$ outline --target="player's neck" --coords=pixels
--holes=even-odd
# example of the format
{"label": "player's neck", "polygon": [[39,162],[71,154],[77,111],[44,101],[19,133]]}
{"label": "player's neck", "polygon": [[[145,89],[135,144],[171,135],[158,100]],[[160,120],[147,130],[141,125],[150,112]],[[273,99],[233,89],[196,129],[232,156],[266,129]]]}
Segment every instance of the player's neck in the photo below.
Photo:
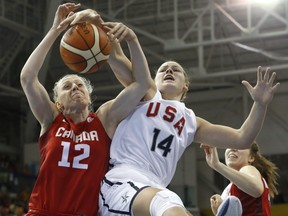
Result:
{"label": "player's neck", "polygon": [[68,117],[76,124],[77,124],[86,120],[90,112],[89,109],[85,109],[80,112],[74,112],[74,113],[72,112],[68,114],[65,115],[64,113],[64,115]]}

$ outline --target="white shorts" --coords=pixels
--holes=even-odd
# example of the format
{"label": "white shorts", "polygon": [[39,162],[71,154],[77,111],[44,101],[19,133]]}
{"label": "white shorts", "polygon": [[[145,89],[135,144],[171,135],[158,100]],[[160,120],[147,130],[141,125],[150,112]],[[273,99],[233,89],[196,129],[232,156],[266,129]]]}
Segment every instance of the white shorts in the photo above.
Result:
{"label": "white shorts", "polygon": [[[151,173],[144,170],[140,170],[139,168],[132,165],[122,164],[114,167],[106,174],[101,186],[99,197],[99,214],[103,216],[108,216],[133,215],[132,209],[132,205],[133,201],[139,192],[141,192],[144,188],[151,187],[155,188],[166,191],[165,190],[169,191],[157,176]],[[181,206],[184,206],[180,198],[175,202],[179,202]],[[171,206],[171,205],[167,205],[167,208]]]}
{"label": "white shorts", "polygon": [[150,187],[141,183],[135,183],[131,181],[123,182],[113,182],[113,183],[106,178],[102,181],[102,183],[99,198],[99,214],[103,216],[133,215],[132,212],[132,205],[133,201],[138,193],[145,188]]}

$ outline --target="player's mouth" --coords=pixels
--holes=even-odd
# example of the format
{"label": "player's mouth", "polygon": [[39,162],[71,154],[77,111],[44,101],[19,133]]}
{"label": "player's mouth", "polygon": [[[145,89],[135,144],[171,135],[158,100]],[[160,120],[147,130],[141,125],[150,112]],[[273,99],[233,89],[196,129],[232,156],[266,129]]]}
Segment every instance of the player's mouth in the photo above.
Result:
{"label": "player's mouth", "polygon": [[231,154],[228,154],[228,158],[237,158],[239,157],[235,154],[233,153],[229,153]]}
{"label": "player's mouth", "polygon": [[78,98],[83,96],[83,93],[79,91],[75,91],[77,92],[73,92],[71,95],[72,99],[73,98],[77,97]]}
{"label": "player's mouth", "polygon": [[171,75],[169,74],[164,77],[164,81],[173,81],[176,79]]}

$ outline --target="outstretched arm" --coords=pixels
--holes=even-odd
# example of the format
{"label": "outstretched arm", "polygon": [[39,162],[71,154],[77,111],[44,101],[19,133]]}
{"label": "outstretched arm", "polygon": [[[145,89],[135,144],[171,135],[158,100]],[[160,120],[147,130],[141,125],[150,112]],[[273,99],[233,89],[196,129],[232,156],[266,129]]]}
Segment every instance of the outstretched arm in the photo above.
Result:
{"label": "outstretched arm", "polygon": [[[132,64],[131,62],[124,53],[121,46],[120,42],[117,40],[110,40],[111,42],[111,50],[110,55],[108,61],[109,65],[112,70],[114,74],[121,84],[125,87],[131,84],[134,80],[132,73]],[[111,30],[110,29],[104,25],[103,28],[107,31]]]}
{"label": "outstretched arm", "polygon": [[253,197],[260,197],[263,192],[264,188],[259,171],[253,166],[249,165],[242,167],[240,170],[236,170],[232,168],[227,166],[219,161],[218,153],[217,152],[217,148],[206,145],[200,145],[203,147],[206,157],[206,161],[209,166],[213,169],[232,182],[241,190]]}
{"label": "outstretched arm", "polygon": [[[154,82],[151,77],[149,69],[147,68],[149,74],[145,73],[135,73],[145,67],[148,66],[146,58],[141,58],[145,56],[135,33],[129,28],[121,23],[116,24],[112,22],[102,23],[103,28],[109,31],[108,35],[114,39],[111,40],[112,46],[112,51],[109,58],[108,62],[118,80],[120,81],[122,85],[126,87],[133,82],[142,82],[142,85],[148,81],[149,87],[145,94],[146,95],[142,97],[147,100],[151,99],[154,95],[156,91],[156,86]],[[130,53],[130,61],[124,53],[120,44],[120,42],[125,39],[126,40]],[[137,55],[134,50],[142,50]],[[128,32],[133,33],[128,35]],[[134,52],[134,54],[131,53]]]}
{"label": "outstretched arm", "polygon": [[133,110],[143,97],[147,91],[154,82],[150,75],[150,73],[147,61],[136,35],[133,31],[122,23],[108,22],[103,25],[110,29],[108,33],[110,39],[116,43],[119,43],[123,40],[125,40],[129,48],[131,61],[131,70],[130,72],[133,78],[133,82],[122,90],[118,96],[113,100],[108,102],[103,105],[98,109],[97,113],[107,132],[110,137],[112,137],[114,133],[115,129],[120,121],[124,118]]}
{"label": "outstretched arm", "polygon": [[[107,22],[102,24],[104,28],[108,31],[108,34],[111,39],[113,50],[108,61],[116,76],[125,87],[129,85],[136,80],[139,83],[152,85],[152,80],[149,69],[147,61],[143,51],[138,40],[138,38],[134,32],[129,28],[125,25],[121,23],[111,22]],[[124,40],[126,41],[130,52],[130,59],[125,55],[120,44]],[[149,74],[145,73],[145,71],[149,72]],[[139,71],[144,71],[142,73]]]}
{"label": "outstretched arm", "polygon": [[241,82],[248,90],[251,96],[254,101],[252,108],[249,115],[245,121],[242,125],[240,129],[234,129],[230,127],[219,125],[212,124],[205,120],[201,118],[197,117],[197,131],[195,137],[195,141],[201,143],[206,143],[209,145],[222,148],[229,148],[244,149],[248,148],[255,139],[259,133],[262,128],[263,123],[265,118],[268,105],[271,101],[278,86],[279,86],[279,82],[274,85],[276,74],[274,71],[270,78],[270,68],[267,68],[264,75],[261,67],[258,67],[257,72],[257,84],[253,87],[246,81]]}
{"label": "outstretched arm", "polygon": [[62,20],[68,15],[75,10],[80,7],[80,4],[68,3],[59,6],[56,12],[54,20],[53,25],[46,35],[30,56],[22,69],[20,76],[21,84],[24,91],[28,100],[30,107],[34,115],[41,125],[42,129],[41,134],[43,131],[43,127],[48,126],[53,119],[55,110],[53,102],[51,102],[50,98],[46,90],[40,82],[39,83],[38,74],[43,64],[48,52],[56,39],[60,34],[67,26],[57,29],[57,27]]}
{"label": "outstretched arm", "polygon": [[[144,72],[140,75],[134,72],[139,70],[144,65],[141,65],[141,61],[136,60],[141,59],[140,55],[144,55],[141,47],[136,48],[136,46],[140,46],[138,39],[133,31],[133,35],[126,37],[127,32],[132,30],[120,23],[112,29],[111,28],[113,22],[102,23],[103,28],[107,31],[109,31],[110,37],[114,38],[111,40],[112,50],[109,57],[108,62],[115,75],[121,84],[125,87],[129,86],[133,82],[145,82],[148,80]],[[155,94],[157,89],[155,84],[152,79],[149,70],[149,88],[146,92],[142,99],[148,100],[152,98]],[[120,43],[125,37],[127,42],[130,53],[131,60],[127,58],[123,51]],[[142,54],[138,55],[134,54],[134,58],[131,54],[132,50],[141,49]],[[136,39],[137,41],[136,43],[132,42]],[[134,76],[140,76],[138,78]],[[113,40],[116,38],[118,40]],[[129,41],[133,43],[129,43]],[[145,60],[146,62],[146,57]]]}

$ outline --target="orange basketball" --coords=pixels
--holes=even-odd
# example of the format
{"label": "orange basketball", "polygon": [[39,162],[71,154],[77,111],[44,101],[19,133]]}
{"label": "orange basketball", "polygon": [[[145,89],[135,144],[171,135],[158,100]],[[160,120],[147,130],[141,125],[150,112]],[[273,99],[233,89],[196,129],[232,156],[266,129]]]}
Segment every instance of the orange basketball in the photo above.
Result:
{"label": "orange basketball", "polygon": [[60,54],[64,63],[73,71],[79,73],[92,73],[97,71],[108,60],[111,48],[110,42],[105,32],[99,27],[92,24],[86,23],[80,23],[71,27],[66,31],[61,40],[60,45]]}

